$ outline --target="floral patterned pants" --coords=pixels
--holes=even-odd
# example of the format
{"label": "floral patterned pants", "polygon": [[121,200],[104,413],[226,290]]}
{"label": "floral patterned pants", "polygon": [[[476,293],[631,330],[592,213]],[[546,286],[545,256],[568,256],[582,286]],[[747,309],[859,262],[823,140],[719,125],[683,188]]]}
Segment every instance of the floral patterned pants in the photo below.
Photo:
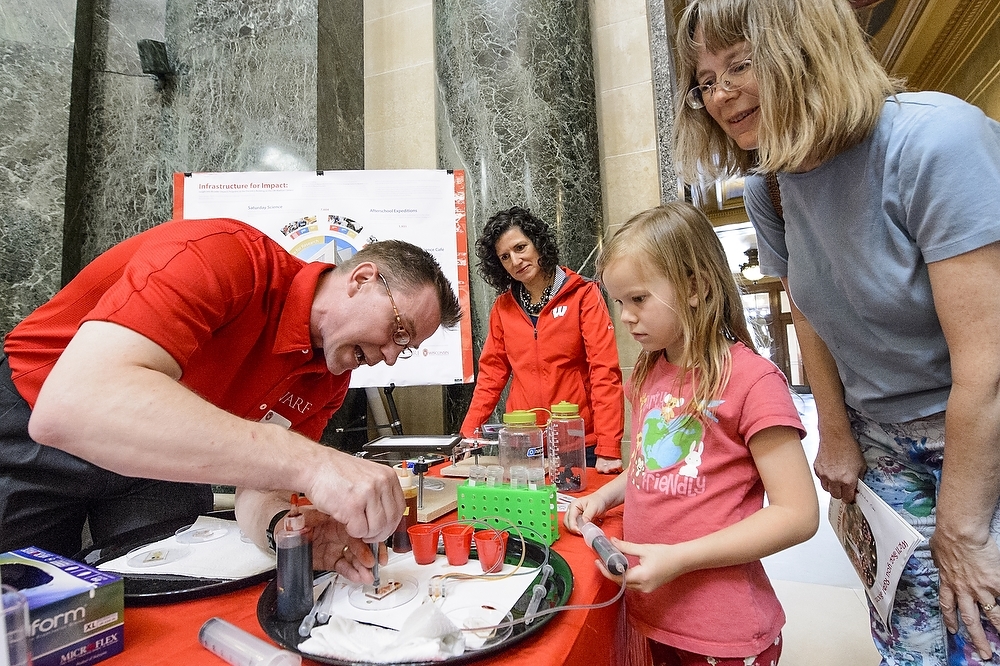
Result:
{"label": "floral patterned pants", "polygon": [[[905,423],[877,423],[849,409],[854,435],[860,444],[868,467],[863,481],[926,538],[907,562],[900,579],[888,629],[883,625],[876,612],[870,607],[872,634],[884,666],[959,666],[969,664],[1000,664],[1000,638],[995,628],[983,617],[984,627],[994,649],[993,659],[984,663],[979,657],[966,630],[962,627],[958,635],[949,635],[943,624],[938,602],[939,576],[931,556],[928,540],[934,531],[937,493],[941,476],[944,441],[944,413]],[[998,515],[994,515],[991,528],[994,538],[1000,536]]]}

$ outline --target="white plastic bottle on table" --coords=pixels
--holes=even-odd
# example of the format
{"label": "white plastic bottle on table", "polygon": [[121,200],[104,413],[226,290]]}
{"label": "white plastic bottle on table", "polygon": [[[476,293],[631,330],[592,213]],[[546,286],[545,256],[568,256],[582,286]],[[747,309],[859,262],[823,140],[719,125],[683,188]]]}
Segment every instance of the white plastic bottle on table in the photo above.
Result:
{"label": "white plastic bottle on table", "polygon": [[563,401],[551,406],[551,419],[547,427],[550,480],[554,483],[559,491],[570,492],[583,491],[586,486],[586,449],[584,420],[579,416],[578,405]]}
{"label": "white plastic bottle on table", "polygon": [[536,417],[534,411],[524,410],[514,410],[503,415],[503,425],[499,433],[499,461],[504,470],[504,482],[510,482],[510,467],[519,465],[529,468],[536,467],[545,470],[544,455],[544,442],[541,429],[536,425]]}

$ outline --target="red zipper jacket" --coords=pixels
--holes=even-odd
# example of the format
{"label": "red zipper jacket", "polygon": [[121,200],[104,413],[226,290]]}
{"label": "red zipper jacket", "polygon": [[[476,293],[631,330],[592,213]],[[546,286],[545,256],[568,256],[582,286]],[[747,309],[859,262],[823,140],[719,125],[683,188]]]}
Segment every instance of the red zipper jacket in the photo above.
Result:
{"label": "red zipper jacket", "polygon": [[546,408],[563,400],[577,404],[586,426],[586,446],[596,445],[597,456],[620,459],[624,420],[624,399],[621,371],[612,321],[598,284],[563,267],[567,277],[563,285],[542,310],[534,326],[509,289],[498,296],[490,312],[489,332],[479,359],[479,372],[471,404],[461,428],[462,435],[468,437],[491,416],[509,379],[513,375],[505,410]]}

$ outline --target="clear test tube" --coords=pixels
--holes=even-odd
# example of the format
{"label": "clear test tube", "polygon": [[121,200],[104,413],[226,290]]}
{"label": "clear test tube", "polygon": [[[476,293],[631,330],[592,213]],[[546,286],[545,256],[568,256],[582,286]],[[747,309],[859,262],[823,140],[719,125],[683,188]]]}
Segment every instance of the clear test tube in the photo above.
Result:
{"label": "clear test tube", "polygon": [[527,489],[528,471],[528,467],[521,465],[510,466],[510,485],[511,489]]}
{"label": "clear test tube", "polygon": [[487,467],[482,465],[470,465],[469,480],[469,486],[485,485],[487,476]]}
{"label": "clear test tube", "polygon": [[486,476],[485,481],[487,486],[496,486],[501,485],[504,473],[504,467],[497,465],[491,465],[486,468]]}
{"label": "clear test tube", "polygon": [[279,648],[217,617],[213,617],[205,622],[199,632],[199,642],[207,649],[234,666],[301,666],[301,656]]}
{"label": "clear test tube", "polygon": [[545,472],[544,468],[532,467],[527,469],[527,486],[529,490],[536,490],[545,485]]}

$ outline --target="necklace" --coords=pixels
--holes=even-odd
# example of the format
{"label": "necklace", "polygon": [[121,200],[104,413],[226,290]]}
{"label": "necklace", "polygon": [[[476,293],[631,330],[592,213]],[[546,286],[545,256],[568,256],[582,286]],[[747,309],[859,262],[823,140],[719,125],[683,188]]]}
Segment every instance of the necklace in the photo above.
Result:
{"label": "necklace", "polygon": [[518,291],[519,299],[523,308],[529,316],[537,317],[541,311],[551,298],[553,285],[551,282],[543,291],[540,300],[536,303],[531,303],[531,296],[522,282]]}

